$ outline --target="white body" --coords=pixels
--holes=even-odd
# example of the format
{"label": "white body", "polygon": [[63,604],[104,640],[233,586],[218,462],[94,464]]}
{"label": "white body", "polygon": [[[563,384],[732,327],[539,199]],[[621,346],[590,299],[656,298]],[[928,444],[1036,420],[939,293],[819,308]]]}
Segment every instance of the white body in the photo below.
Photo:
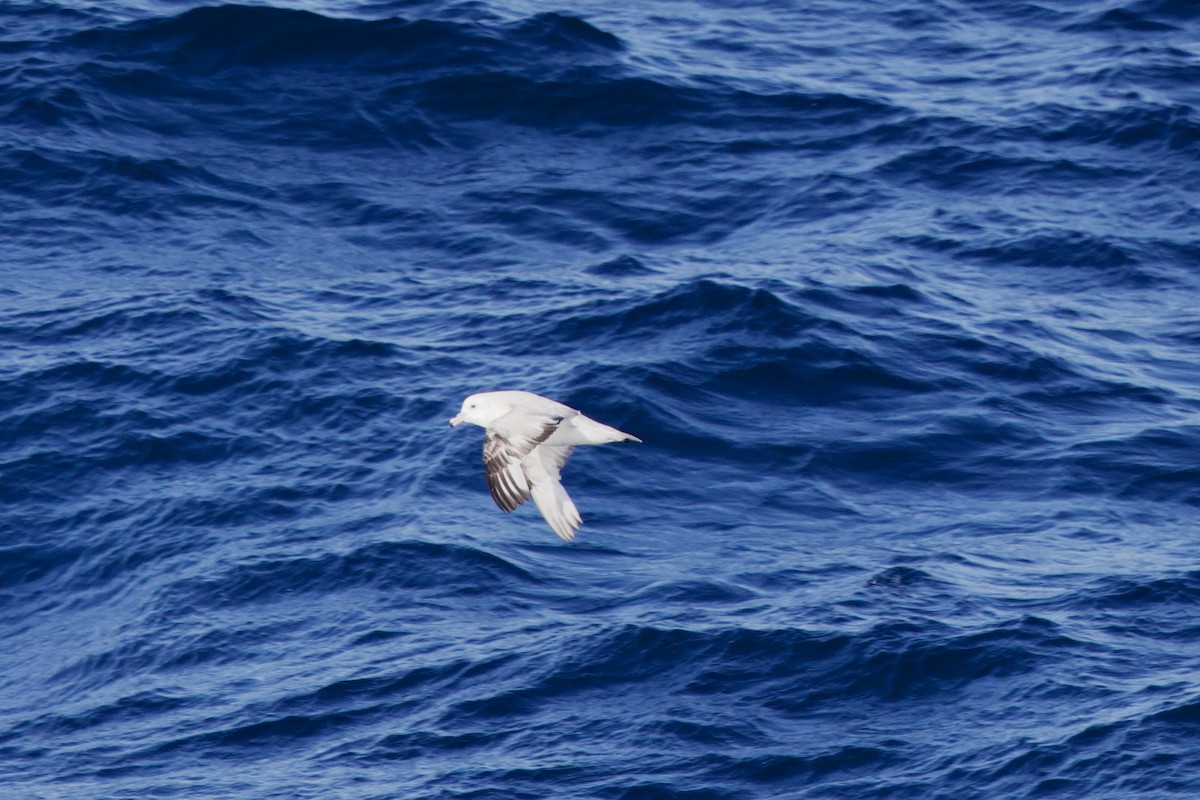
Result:
{"label": "white body", "polygon": [[450,420],[451,427],[466,422],[484,427],[486,431],[483,458],[492,497],[503,511],[510,512],[532,497],[546,521],[562,539],[571,540],[582,521],[577,509],[560,482],[560,471],[575,446],[642,440],[591,419],[577,410],[556,401],[525,391],[497,391],[474,394],[465,399],[458,415]]}

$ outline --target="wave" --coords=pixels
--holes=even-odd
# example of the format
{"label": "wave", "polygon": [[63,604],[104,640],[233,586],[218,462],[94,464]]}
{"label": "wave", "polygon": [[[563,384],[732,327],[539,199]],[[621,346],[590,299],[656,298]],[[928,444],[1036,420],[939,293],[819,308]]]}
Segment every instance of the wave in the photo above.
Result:
{"label": "wave", "polygon": [[227,4],[188,10],[175,17],[150,20],[107,29],[92,30],[74,35],[69,42],[107,55],[161,63],[178,72],[210,75],[231,68],[260,68],[276,66],[310,66],[368,73],[376,71],[399,73],[448,64],[464,69],[484,67],[492,69],[507,61],[521,62],[522,47],[563,58],[621,51],[621,41],[578,18],[558,13],[540,13],[508,25],[473,23],[432,19],[393,18],[372,20],[329,17],[303,10]]}
{"label": "wave", "polygon": [[[490,120],[583,136],[592,127],[640,127],[686,123],[719,130],[752,122],[762,130],[872,125],[893,116],[893,109],[877,101],[837,94],[755,91],[729,85],[674,82],[634,73],[620,57],[625,47],[618,38],[574,16],[546,12],[512,22],[396,18],[372,20],[325,17],[309,11],[230,5],[192,9],[172,18],[147,20],[74,33],[59,43],[63,56],[77,62],[75,85],[41,84],[11,98],[4,118],[16,124],[94,129],[120,124],[173,135],[236,135],[239,139],[361,147],[442,147],[458,139],[454,128],[464,120]],[[340,87],[348,80],[357,84],[353,103]]]}
{"label": "wave", "polygon": [[168,595],[158,601],[165,607],[205,608],[210,603],[254,606],[281,600],[291,601],[298,595],[320,595],[350,591],[366,587],[388,592],[419,591],[436,593],[443,591],[458,595],[469,585],[479,593],[519,591],[520,584],[537,584],[532,574],[504,558],[477,548],[425,542],[401,541],[371,544],[347,553],[256,560],[236,565],[220,574],[175,584]]}
{"label": "wave", "polygon": [[1125,31],[1141,33],[1156,33],[1186,30],[1185,24],[1198,18],[1195,6],[1183,0],[1134,0],[1095,14],[1089,20],[1070,26],[1068,30],[1097,31]]}

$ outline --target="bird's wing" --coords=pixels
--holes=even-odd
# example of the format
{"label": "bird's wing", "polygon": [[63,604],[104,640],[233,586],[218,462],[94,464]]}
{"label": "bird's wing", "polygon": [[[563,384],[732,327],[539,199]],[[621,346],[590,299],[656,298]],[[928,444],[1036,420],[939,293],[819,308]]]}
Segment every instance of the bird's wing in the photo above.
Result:
{"label": "bird's wing", "polygon": [[488,485],[493,499],[502,510],[510,513],[530,498],[530,486],[521,462],[542,442],[554,432],[563,417],[515,412],[510,412],[496,421],[486,429],[483,458]]}
{"label": "bird's wing", "polygon": [[522,464],[531,487],[531,494],[540,512],[557,535],[567,541],[572,540],[582,520],[576,507],[562,485],[560,479],[560,469],[575,448],[568,446],[553,446],[544,444],[535,447],[531,453],[523,459]]}

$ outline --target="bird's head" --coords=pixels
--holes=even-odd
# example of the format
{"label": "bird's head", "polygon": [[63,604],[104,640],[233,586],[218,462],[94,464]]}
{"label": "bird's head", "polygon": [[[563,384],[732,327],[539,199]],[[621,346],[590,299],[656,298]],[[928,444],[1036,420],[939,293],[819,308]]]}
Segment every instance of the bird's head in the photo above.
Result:
{"label": "bird's head", "polygon": [[494,395],[499,393],[485,393],[472,394],[464,400],[458,415],[448,421],[452,427],[464,423],[470,423],[486,428],[489,424],[510,411],[510,405]]}

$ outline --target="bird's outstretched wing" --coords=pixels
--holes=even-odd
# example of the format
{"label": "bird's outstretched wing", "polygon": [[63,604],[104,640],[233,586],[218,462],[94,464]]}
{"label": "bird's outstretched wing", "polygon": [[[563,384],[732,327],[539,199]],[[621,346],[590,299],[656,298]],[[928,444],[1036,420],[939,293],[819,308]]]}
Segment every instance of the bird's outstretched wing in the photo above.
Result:
{"label": "bird's outstretched wing", "polygon": [[503,511],[512,512],[531,497],[531,489],[522,462],[540,443],[553,434],[564,417],[511,412],[496,421],[486,429],[483,458],[488,485],[493,499]]}
{"label": "bird's outstretched wing", "polygon": [[540,512],[555,533],[569,542],[583,521],[575,505],[560,482],[560,470],[575,448],[570,446],[552,446],[543,444],[536,447],[521,463],[530,485],[532,496]]}

